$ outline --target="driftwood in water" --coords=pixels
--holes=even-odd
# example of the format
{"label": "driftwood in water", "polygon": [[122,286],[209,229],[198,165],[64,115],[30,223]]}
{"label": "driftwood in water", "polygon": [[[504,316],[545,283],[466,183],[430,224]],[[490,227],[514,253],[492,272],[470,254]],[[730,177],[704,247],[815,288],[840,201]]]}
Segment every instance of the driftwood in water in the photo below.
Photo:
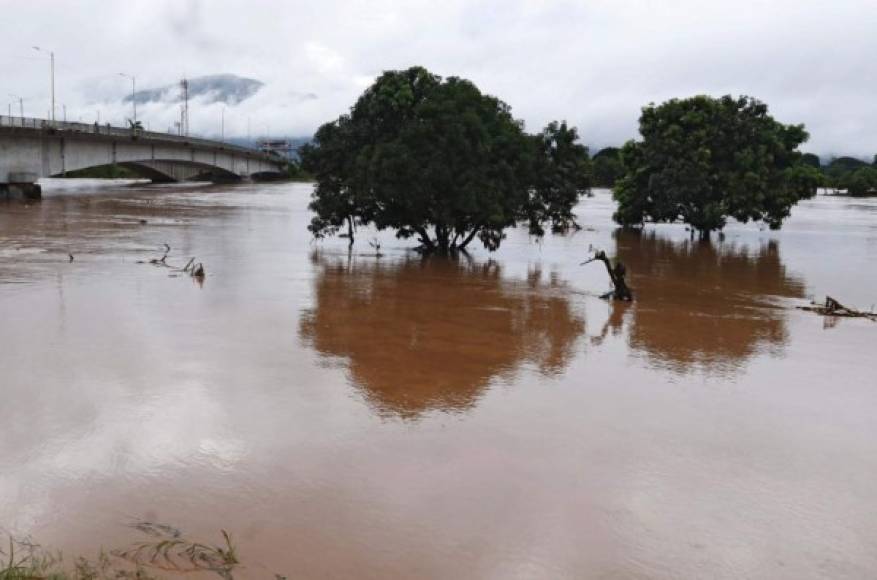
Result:
{"label": "driftwood in water", "polygon": [[845,306],[830,296],[826,296],[825,302],[821,304],[814,302],[809,306],[798,306],[799,309],[816,313],[825,316],[844,317],[867,318],[873,321],[877,321],[877,313],[873,312],[864,312]]}
{"label": "driftwood in water", "polygon": [[580,265],[584,265],[594,261],[600,261],[604,263],[613,286],[613,290],[600,297],[605,298],[613,298],[614,300],[633,301],[633,293],[625,281],[626,269],[622,262],[616,261],[614,267],[604,251],[598,251],[594,256]]}
{"label": "driftwood in water", "polygon": [[202,279],[206,276],[206,273],[203,266],[202,262],[195,263],[195,259],[194,257],[189,260],[186,265],[182,270],[182,271],[190,274],[193,278]]}
{"label": "driftwood in water", "polygon": [[381,244],[377,238],[373,238],[369,243],[369,244],[375,251],[374,257],[379,258],[383,256],[381,252]]}
{"label": "driftwood in water", "polygon": [[170,268],[176,272],[184,272],[188,274],[199,281],[203,281],[206,275],[206,272],[202,263],[200,262],[196,263],[194,257],[189,260],[183,268],[175,268],[166,262],[168,255],[172,248],[168,244],[164,244],[165,248],[165,254],[159,259],[154,258],[147,261],[139,261],[136,263],[148,263],[158,266],[162,266]]}

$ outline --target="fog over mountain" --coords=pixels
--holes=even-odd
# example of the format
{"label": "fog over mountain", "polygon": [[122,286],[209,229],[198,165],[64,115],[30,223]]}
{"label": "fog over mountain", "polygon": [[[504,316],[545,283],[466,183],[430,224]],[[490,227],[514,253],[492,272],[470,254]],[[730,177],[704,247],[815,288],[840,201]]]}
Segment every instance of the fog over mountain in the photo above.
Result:
{"label": "fog over mountain", "polygon": [[[253,96],[264,86],[263,82],[254,79],[241,77],[231,74],[219,74],[197,77],[188,79],[188,94],[190,99],[200,98],[206,103],[223,103],[231,105],[236,105]],[[140,90],[133,95],[129,95],[124,98],[124,102],[130,102],[133,98],[138,104],[155,103],[180,103],[183,99],[183,93],[180,82],[156,88]]]}
{"label": "fog over mountain", "polygon": [[[824,155],[852,155],[869,158],[877,151],[877,77],[871,73],[877,48],[877,0],[740,0],[736,2],[608,0],[326,0],[316,3],[299,0],[131,0],[127,2],[46,0],[37,2],[7,2],[0,27],[5,49],[0,54],[0,76],[7,93],[23,96],[26,114],[45,116],[49,108],[49,66],[47,54],[32,50],[33,44],[55,51],[58,115],[65,104],[68,118],[122,122],[132,115],[131,81],[118,73],[137,76],[139,118],[154,129],[164,130],[180,117],[174,89],[183,77],[204,80],[190,100],[190,125],[197,133],[226,135],[310,135],[323,123],[342,115],[381,71],[421,65],[440,75],[468,77],[484,91],[504,99],[532,132],[554,119],[564,119],[578,127],[585,141],[593,147],[619,144],[637,135],[637,120],[643,104],[699,94],[748,94],[767,102],[777,121],[805,124],[812,137],[804,149]],[[18,101],[7,96],[1,110]]]}

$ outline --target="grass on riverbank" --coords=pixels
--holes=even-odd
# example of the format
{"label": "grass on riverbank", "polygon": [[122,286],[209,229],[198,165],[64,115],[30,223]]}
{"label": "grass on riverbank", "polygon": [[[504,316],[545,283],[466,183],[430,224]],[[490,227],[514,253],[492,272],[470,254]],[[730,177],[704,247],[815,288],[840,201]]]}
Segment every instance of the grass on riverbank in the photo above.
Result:
{"label": "grass on riverbank", "polygon": [[[170,526],[148,522],[137,522],[131,526],[150,538],[145,541],[136,543],[124,550],[101,551],[95,559],[79,557],[71,561],[65,561],[61,553],[53,553],[30,541],[8,537],[8,541],[0,550],[0,580],[157,580],[162,577],[154,574],[166,573],[174,576],[194,572],[207,572],[226,580],[234,580],[234,574],[240,563],[236,549],[228,533],[222,530],[222,541],[217,545],[210,545],[186,539],[179,530]],[[274,575],[275,580],[284,579],[279,575]]]}

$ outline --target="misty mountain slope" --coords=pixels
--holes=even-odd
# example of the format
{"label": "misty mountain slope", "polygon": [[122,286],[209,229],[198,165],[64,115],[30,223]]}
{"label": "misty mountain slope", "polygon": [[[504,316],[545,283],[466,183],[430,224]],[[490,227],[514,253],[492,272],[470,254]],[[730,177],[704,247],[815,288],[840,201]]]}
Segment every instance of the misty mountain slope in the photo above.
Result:
{"label": "misty mountain slope", "polygon": [[[264,86],[263,82],[255,79],[242,77],[232,74],[219,74],[196,77],[189,79],[189,99],[202,99],[207,103],[222,102],[231,105],[235,105],[253,96]],[[175,103],[182,101],[183,97],[179,82],[156,88],[140,90],[133,94],[125,97],[124,101],[129,102],[133,99],[139,104],[156,103],[160,102]]]}

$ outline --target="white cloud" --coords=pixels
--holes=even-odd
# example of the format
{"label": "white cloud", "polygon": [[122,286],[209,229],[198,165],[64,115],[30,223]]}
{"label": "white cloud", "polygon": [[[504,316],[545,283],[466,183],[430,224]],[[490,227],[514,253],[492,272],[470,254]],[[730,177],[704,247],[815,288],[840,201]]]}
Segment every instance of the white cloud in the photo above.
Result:
{"label": "white cloud", "polygon": [[344,69],[344,59],[342,56],[331,49],[313,42],[309,42],[305,44],[305,55],[317,72],[325,76],[335,75]]}
{"label": "white cloud", "polygon": [[[58,101],[67,104],[69,117],[92,121],[98,108],[104,117],[117,122],[129,114],[120,101],[130,88],[117,72],[137,74],[139,88],[161,86],[187,76],[227,73],[259,79],[267,84],[256,96],[226,111],[226,132],[245,134],[248,118],[254,132],[305,134],[347,110],[368,83],[383,70],[421,64],[439,74],[464,76],[509,103],[532,131],[558,117],[577,125],[592,145],[616,144],[634,135],[640,107],[648,102],[697,93],[745,93],[766,100],[779,121],[805,123],[813,136],[807,148],[823,153],[871,155],[877,148],[873,120],[877,115],[872,60],[877,48],[877,3],[872,0],[742,0],[735,2],[620,0],[445,0],[440,3],[424,0],[322,1],[138,0],[122,3],[93,0],[71,3],[58,0],[30,3],[6,1],[0,26],[5,49],[0,58],[0,76],[9,92],[26,95],[25,112],[44,115],[48,107],[48,61],[29,47],[37,43],[57,50]],[[193,104],[192,129],[207,133],[218,133],[219,113],[213,105]],[[173,107],[150,107],[142,115],[155,127],[169,126],[179,112]]]}

